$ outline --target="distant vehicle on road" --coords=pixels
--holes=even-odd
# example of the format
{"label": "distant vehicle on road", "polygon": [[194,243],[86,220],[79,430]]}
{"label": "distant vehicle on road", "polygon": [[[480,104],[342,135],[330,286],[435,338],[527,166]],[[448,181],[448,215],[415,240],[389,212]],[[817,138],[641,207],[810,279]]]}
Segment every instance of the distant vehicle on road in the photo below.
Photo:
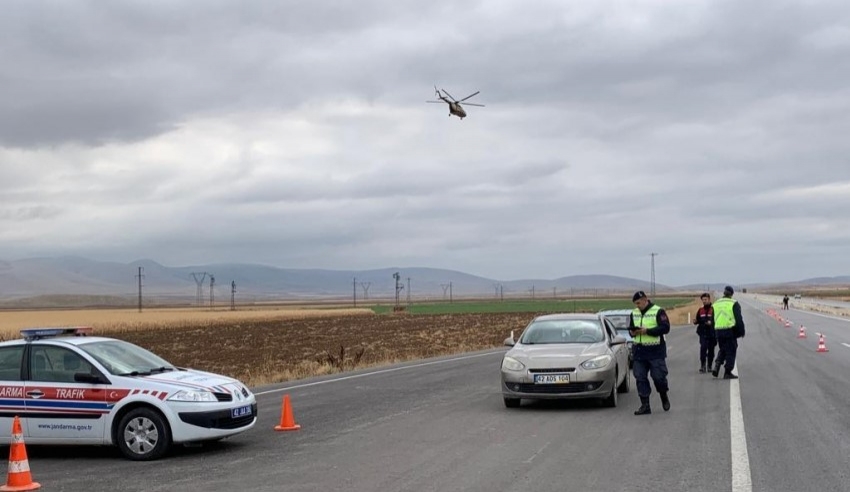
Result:
{"label": "distant vehicle on road", "polygon": [[519,407],[522,399],[599,399],[605,406],[616,407],[618,402],[617,394],[629,392],[630,386],[627,339],[617,333],[612,322],[597,314],[581,314],[571,313],[538,316],[531,321],[517,341],[511,337],[505,340],[505,344],[512,347],[504,356],[501,366],[502,392],[505,406],[511,408]]}

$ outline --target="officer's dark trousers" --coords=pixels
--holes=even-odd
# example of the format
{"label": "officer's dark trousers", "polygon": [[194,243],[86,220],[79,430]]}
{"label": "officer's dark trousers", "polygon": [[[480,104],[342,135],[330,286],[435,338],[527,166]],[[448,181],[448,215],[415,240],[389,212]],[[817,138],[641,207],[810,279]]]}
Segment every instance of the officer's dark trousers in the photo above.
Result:
{"label": "officer's dark trousers", "polygon": [[649,397],[651,393],[651,389],[648,376],[651,376],[656,389],[660,393],[668,392],[668,383],[667,379],[668,371],[665,358],[647,359],[635,359],[633,362],[633,370],[639,397]]}
{"label": "officer's dark trousers", "polygon": [[701,364],[706,364],[710,366],[713,362],[715,357],[715,348],[717,344],[717,339],[713,336],[700,335],[700,347],[699,356]]}
{"label": "officer's dark trousers", "polygon": [[717,365],[724,365],[727,372],[731,372],[735,364],[737,348],[738,346],[736,337],[723,337],[717,336],[718,350],[716,361],[715,361]]}

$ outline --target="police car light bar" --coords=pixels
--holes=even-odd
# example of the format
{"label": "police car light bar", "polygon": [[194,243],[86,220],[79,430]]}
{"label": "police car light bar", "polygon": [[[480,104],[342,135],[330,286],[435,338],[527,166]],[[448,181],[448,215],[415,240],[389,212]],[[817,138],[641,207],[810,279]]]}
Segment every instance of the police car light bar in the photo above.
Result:
{"label": "police car light bar", "polygon": [[64,335],[85,336],[90,334],[94,330],[90,327],[54,327],[49,328],[37,328],[25,329],[20,331],[21,335],[27,340],[33,340]]}

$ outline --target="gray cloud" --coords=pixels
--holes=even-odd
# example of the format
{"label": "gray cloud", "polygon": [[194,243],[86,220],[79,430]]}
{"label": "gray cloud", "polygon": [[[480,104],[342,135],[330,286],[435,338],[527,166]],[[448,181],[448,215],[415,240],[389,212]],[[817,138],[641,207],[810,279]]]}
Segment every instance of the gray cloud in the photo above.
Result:
{"label": "gray cloud", "polygon": [[[844,2],[738,1],[672,3],[452,2],[203,2],[141,2],[7,3],[0,21],[0,220],[0,252],[9,258],[46,254],[75,254],[125,261],[147,256],[169,264],[253,260],[288,267],[363,268],[403,264],[455,268],[494,277],[555,277],[575,273],[607,273],[646,278],[649,251],[659,251],[658,280],[667,283],[768,280],[847,273],[850,139],[850,92],[845,87],[850,71],[850,9]],[[464,121],[447,116],[447,107],[430,104],[434,84],[459,97],[481,90]]]}

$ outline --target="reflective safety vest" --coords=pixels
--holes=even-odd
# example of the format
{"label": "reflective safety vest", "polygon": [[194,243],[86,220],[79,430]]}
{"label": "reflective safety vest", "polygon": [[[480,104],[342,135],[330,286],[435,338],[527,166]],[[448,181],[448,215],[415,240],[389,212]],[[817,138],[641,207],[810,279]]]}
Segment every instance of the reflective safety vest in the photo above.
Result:
{"label": "reflective safety vest", "polygon": [[[658,325],[656,317],[661,307],[654,305],[645,313],[641,313],[639,309],[635,308],[632,313],[633,325],[638,328],[645,328],[649,329],[657,327]],[[659,345],[661,342],[661,337],[644,334],[633,337],[633,343],[643,345]]]}
{"label": "reflective safety vest", "polygon": [[733,307],[736,301],[732,298],[724,297],[715,301],[713,305],[714,309],[715,330],[719,330],[730,329],[736,325],[736,321],[734,315]]}

